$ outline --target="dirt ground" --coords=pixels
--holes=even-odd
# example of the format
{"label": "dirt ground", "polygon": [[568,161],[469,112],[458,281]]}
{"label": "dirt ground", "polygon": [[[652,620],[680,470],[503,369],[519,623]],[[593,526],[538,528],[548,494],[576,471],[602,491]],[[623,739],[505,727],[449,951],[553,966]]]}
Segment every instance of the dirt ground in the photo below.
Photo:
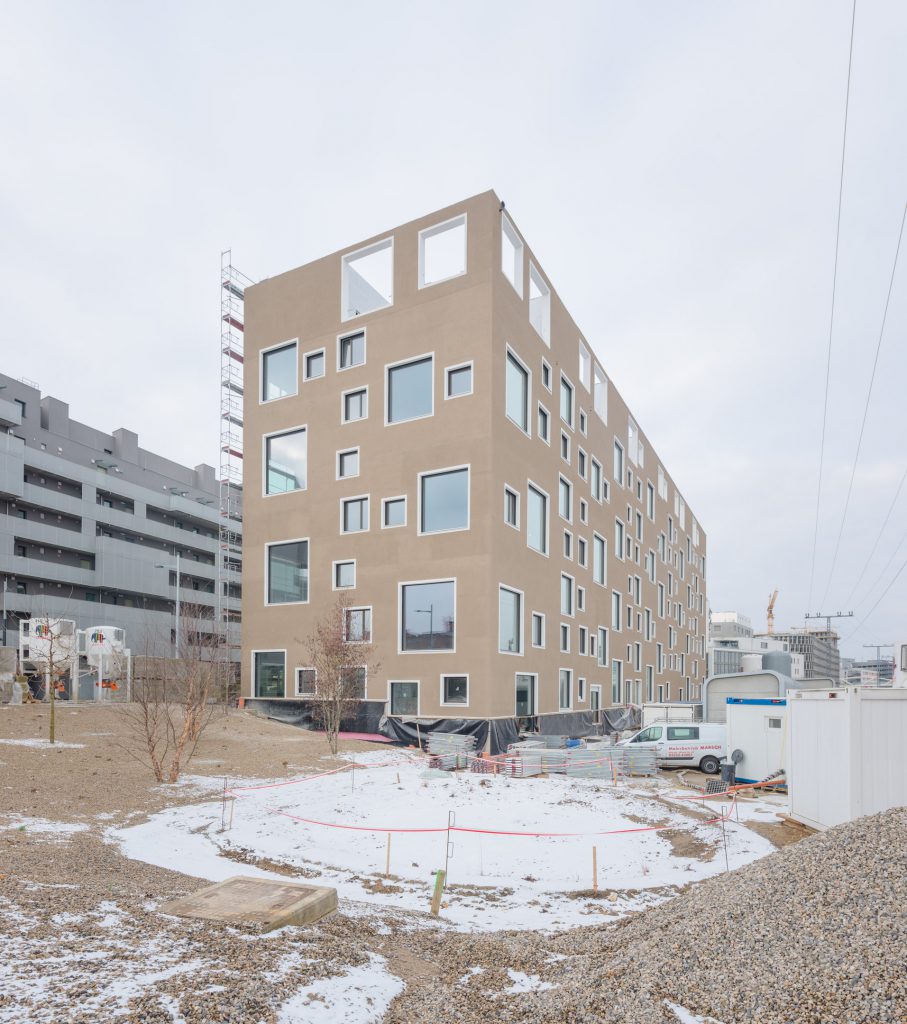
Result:
{"label": "dirt ground", "polygon": [[[115,1020],[129,1024],[278,1024],[307,1017],[280,1017],[280,1006],[303,986],[371,965],[377,957],[407,988],[393,1003],[387,1019],[414,1019],[442,985],[460,1000],[468,973],[481,965],[484,989],[453,1014],[458,1021],[487,1020],[505,1009],[493,985],[508,999],[512,968],[531,978],[551,969],[553,953],[543,933],[458,935],[424,913],[385,911],[350,903],[317,926],[260,935],[253,929],[210,925],[160,915],[158,905],[205,884],[190,873],[183,874],[125,858],[102,834],[108,826],[137,821],[165,807],[204,798],[189,783],[162,787],[136,756],[141,754],[127,717],[119,707],[57,707],[57,749],[2,743],[4,739],[32,741],[47,738],[49,708],[45,704],[0,708],[0,969],[0,1024],[93,1024]],[[324,737],[240,711],[216,712],[207,727],[187,772],[219,778],[281,778],[334,766]],[[374,744],[342,741],[341,752],[374,751]],[[41,822],[63,823],[66,830],[42,828]],[[355,1022],[381,1019],[361,1015]]]}

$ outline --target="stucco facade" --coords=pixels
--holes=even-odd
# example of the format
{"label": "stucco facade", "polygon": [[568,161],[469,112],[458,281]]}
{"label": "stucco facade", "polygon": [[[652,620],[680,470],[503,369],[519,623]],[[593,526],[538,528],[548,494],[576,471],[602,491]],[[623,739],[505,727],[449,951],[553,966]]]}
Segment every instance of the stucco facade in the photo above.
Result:
{"label": "stucco facade", "polygon": [[[243,690],[246,696],[297,699],[296,669],[308,665],[303,641],[336,595],[337,563],[355,562],[355,586],[346,589],[356,607],[366,608],[381,671],[365,685],[368,701],[392,701],[390,712],[430,717],[499,718],[589,710],[614,703],[695,696],[705,673],[705,536],[652,449],[495,194],[488,192],[246,289]],[[368,259],[386,259],[392,238],[392,283],[375,290],[345,266],[364,248]],[[297,450],[291,484],[269,446],[268,438],[287,432]],[[276,601],[271,573],[278,571],[268,546],[286,542],[279,555],[298,559]],[[340,453],[356,450],[356,472],[341,478]],[[344,532],[344,499],[351,499],[355,523],[368,529]],[[278,671],[257,678],[256,666],[278,663],[284,653],[283,694]],[[344,423],[344,413],[365,411],[357,392],[367,387],[367,416]],[[430,263],[455,273],[433,284]],[[423,581],[454,581],[454,586],[405,588]],[[539,509],[547,496],[547,522],[541,543]],[[356,314],[359,302],[380,307]],[[451,223],[450,233],[430,230]]]}

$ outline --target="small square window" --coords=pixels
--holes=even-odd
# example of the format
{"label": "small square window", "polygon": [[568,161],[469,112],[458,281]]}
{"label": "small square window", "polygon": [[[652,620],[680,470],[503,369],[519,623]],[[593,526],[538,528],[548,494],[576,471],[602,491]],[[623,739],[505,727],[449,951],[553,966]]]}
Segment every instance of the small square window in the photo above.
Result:
{"label": "small square window", "polygon": [[316,670],[313,668],[304,668],[300,667],[296,669],[296,696],[316,696]]}
{"label": "small square window", "polygon": [[344,321],[366,313],[386,308],[393,304],[393,238],[391,237],[342,256],[341,315]]}
{"label": "small square window", "polygon": [[443,675],[441,679],[442,683],[442,704],[468,706],[468,675]]}
{"label": "small square window", "polygon": [[356,563],[354,559],[347,561],[339,561],[334,563],[334,590],[356,588]]}
{"label": "small square window", "polygon": [[467,267],[467,224],[466,213],[452,219],[419,232],[419,287],[424,288],[465,274]]}
{"label": "small square window", "polygon": [[359,497],[341,500],[341,533],[366,532],[369,527],[369,497]]}
{"label": "small square window", "polygon": [[359,474],[359,448],[337,452],[337,479],[343,479],[357,477]]}
{"label": "small square window", "polygon": [[366,336],[364,330],[356,333],[340,337],[338,341],[338,370],[346,369],[365,364],[366,360]]}
{"label": "small square window", "polygon": [[519,494],[510,487],[505,486],[504,493],[504,519],[507,524],[515,528],[519,529]]}
{"label": "small square window", "polygon": [[368,414],[368,401],[367,388],[363,388],[343,393],[342,398],[343,423],[366,419]]}
{"label": "small square window", "polygon": [[384,499],[382,503],[383,510],[382,517],[382,524],[383,528],[388,528],[401,527],[406,525],[407,516],[406,507],[406,496],[397,497]]}
{"label": "small square window", "polygon": [[445,398],[449,399],[473,394],[473,367],[472,362],[458,366],[450,367],[446,370]]}
{"label": "small square window", "polygon": [[325,351],[323,349],[306,354],[304,358],[304,380],[311,380],[324,377],[325,373]]}
{"label": "small square window", "polygon": [[419,681],[391,681],[389,685],[390,693],[390,714],[394,716],[417,715],[419,708]]}

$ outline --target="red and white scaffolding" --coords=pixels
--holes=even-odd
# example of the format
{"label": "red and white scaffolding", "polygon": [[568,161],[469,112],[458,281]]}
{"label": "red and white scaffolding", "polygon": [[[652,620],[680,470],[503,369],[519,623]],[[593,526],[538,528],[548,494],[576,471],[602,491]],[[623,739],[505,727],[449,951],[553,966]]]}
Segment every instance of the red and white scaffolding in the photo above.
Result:
{"label": "red and white scaffolding", "polygon": [[220,437],[219,498],[218,619],[224,631],[224,641],[229,657],[234,657],[241,644],[241,614],[239,608],[241,589],[242,547],[243,419],[244,300],[245,288],[254,282],[232,266],[231,249],[221,253],[221,314]]}

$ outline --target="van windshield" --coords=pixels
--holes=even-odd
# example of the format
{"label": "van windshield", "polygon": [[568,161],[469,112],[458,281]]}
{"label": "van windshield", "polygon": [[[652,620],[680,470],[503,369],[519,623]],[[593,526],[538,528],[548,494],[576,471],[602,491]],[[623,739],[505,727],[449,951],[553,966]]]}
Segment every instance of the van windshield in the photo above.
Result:
{"label": "van windshield", "polygon": [[656,741],[660,739],[662,735],[662,726],[652,726],[640,732],[631,742],[645,742]]}

